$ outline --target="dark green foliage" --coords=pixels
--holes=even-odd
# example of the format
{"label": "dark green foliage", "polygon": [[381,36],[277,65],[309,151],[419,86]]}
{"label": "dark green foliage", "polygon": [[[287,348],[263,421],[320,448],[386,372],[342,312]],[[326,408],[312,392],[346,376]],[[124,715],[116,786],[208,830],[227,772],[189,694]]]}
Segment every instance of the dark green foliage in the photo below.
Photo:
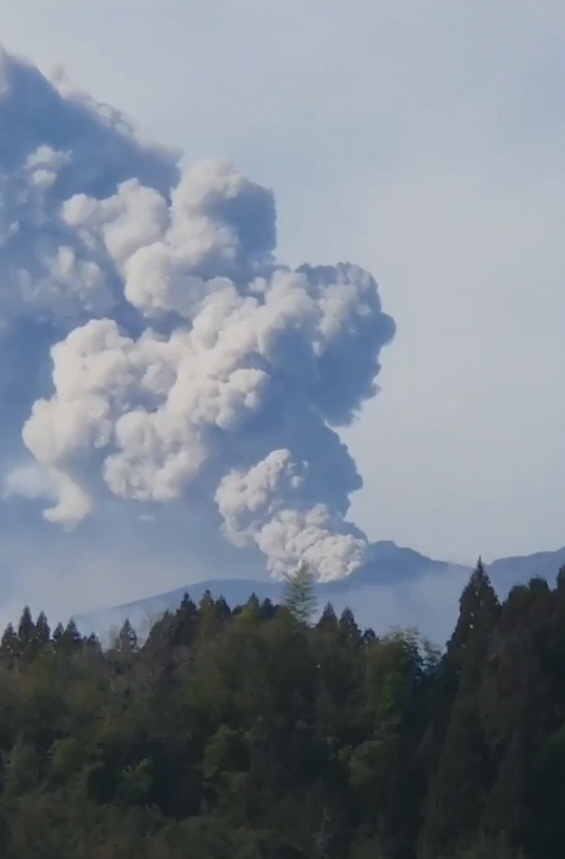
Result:
{"label": "dark green foliage", "polygon": [[9,624],[5,631],[4,631],[0,645],[0,655],[3,660],[14,658],[20,655],[21,651],[20,642],[19,638],[12,624]]}
{"label": "dark green foliage", "polygon": [[295,573],[287,577],[284,595],[284,604],[293,616],[301,623],[308,623],[315,612],[317,602],[315,588],[315,580],[313,575],[306,564],[302,564]]}
{"label": "dark green foliage", "polygon": [[433,857],[443,854],[455,845],[472,837],[482,814],[482,806],[491,784],[491,755],[480,710],[480,698],[478,691],[492,636],[500,610],[499,603],[480,558],[460,599],[460,612],[455,630],[448,644],[438,677],[436,723],[437,756],[426,799],[426,812],[422,835],[423,855]]}
{"label": "dark green foliage", "polygon": [[501,606],[480,561],[462,596],[457,626],[443,655],[412,631],[394,631],[383,637],[359,629],[350,610],[338,617],[328,605],[314,627],[310,623],[315,604],[313,581],[304,569],[288,583],[286,606],[279,607],[254,597],[236,610],[206,594],[198,607],[186,596],[177,612],[164,614],[141,643],[127,621],[105,650],[94,637],[83,638],[73,623],[50,632],[46,617],[25,610],[16,629],[8,626],[0,645],[0,856],[9,859],[301,859],[561,859],[565,852],[565,573],[561,572],[554,590],[538,579],[513,590]]}

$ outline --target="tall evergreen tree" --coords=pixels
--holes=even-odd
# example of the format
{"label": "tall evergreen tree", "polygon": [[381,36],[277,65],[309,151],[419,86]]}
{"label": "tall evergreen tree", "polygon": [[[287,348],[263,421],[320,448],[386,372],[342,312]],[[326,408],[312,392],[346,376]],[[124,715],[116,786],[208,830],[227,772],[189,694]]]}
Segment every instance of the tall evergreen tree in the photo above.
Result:
{"label": "tall evergreen tree", "polygon": [[18,637],[22,653],[25,653],[34,639],[35,631],[35,625],[32,618],[30,609],[27,605],[23,611],[18,626]]}
{"label": "tall evergreen tree", "polygon": [[35,624],[34,639],[37,643],[38,647],[44,647],[50,643],[51,635],[50,627],[45,614],[42,610],[38,616]]}
{"label": "tall evergreen tree", "polygon": [[126,619],[115,637],[113,648],[117,653],[126,656],[135,653],[138,647],[138,637],[136,632],[129,619]]}
{"label": "tall evergreen tree", "polygon": [[460,598],[459,604],[460,608],[459,615],[455,629],[447,645],[446,652],[446,666],[451,670],[454,683],[459,680],[469,646],[483,647],[485,642],[485,634],[491,631],[500,613],[500,603],[480,557]]}
{"label": "tall evergreen tree", "polygon": [[286,579],[283,598],[284,604],[294,617],[301,623],[309,623],[317,608],[316,584],[315,579],[307,564],[302,563],[296,572],[288,575]]}
{"label": "tall evergreen tree", "polygon": [[[460,599],[460,613],[453,635],[449,641],[440,671],[434,710],[434,721],[428,733],[427,763],[432,769],[421,840],[423,857],[435,857],[474,837],[479,828],[483,809],[492,776],[492,770],[488,745],[482,722],[479,701],[480,682],[492,634],[500,612],[499,601],[480,558]],[[432,759],[438,753],[437,764]]]}
{"label": "tall evergreen tree", "polygon": [[0,647],[0,657],[12,659],[18,657],[21,653],[20,639],[11,622],[6,628],[2,636]]}

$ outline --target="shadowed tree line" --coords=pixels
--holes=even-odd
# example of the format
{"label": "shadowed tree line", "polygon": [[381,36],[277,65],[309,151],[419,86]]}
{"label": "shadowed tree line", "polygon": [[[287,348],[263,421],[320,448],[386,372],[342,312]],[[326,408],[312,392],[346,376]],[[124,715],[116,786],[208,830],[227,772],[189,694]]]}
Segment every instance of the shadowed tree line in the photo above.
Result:
{"label": "shadowed tree line", "polygon": [[561,859],[565,854],[565,569],[559,573],[555,589],[540,579],[513,589],[501,605],[480,562],[461,596],[459,620],[443,653],[409,630],[381,636],[359,629],[351,612],[336,616],[329,605],[312,625],[313,591],[305,569],[289,582],[284,606],[252,599],[235,610],[206,594],[198,607],[186,596],[178,610],[157,620],[142,644],[127,621],[108,648],[80,634],[73,623],[51,631],[43,613],[34,620],[26,608],[17,628],[7,627],[0,644],[0,856],[12,859],[379,859]]}

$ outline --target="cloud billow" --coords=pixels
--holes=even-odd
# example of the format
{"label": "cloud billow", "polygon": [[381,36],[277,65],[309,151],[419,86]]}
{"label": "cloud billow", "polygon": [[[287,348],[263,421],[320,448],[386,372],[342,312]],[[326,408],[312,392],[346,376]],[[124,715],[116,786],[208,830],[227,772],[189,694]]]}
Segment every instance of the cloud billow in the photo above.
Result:
{"label": "cloud billow", "polygon": [[[41,471],[40,490],[30,489],[29,464],[24,465],[27,497],[40,495],[52,526],[75,527],[110,502],[139,508],[140,517],[172,505],[205,509],[235,546],[257,546],[274,575],[284,574],[305,559],[323,580],[347,574],[361,561],[366,544],[364,533],[346,520],[350,494],[362,485],[355,463],[335,430],[352,422],[363,402],[375,394],[380,352],[394,335],[394,322],[383,312],[374,279],[355,265],[286,267],[276,260],[275,202],[272,193],[223,163],[209,159],[181,172],[176,153],[143,141],[118,113],[73,90],[66,81],[50,82],[35,68],[4,53],[0,58],[0,349],[5,362],[15,350],[27,355],[25,381],[0,377],[6,422]],[[17,453],[12,441],[2,453],[5,478],[13,494],[19,483],[7,466]]]}

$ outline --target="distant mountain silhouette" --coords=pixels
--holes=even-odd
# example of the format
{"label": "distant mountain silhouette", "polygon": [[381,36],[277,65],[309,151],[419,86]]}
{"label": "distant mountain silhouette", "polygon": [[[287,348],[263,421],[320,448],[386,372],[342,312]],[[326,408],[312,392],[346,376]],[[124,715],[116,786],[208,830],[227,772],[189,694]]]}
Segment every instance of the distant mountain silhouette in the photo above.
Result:
{"label": "distant mountain silhouette", "polygon": [[519,556],[497,559],[488,566],[489,573],[497,588],[506,591],[515,584],[526,582],[535,577],[541,577],[553,583],[560,568],[565,565],[565,546],[555,551],[544,551],[525,556]]}
{"label": "distant mountain silhouette", "polygon": [[349,576],[331,583],[327,587],[331,588],[332,592],[339,593],[368,585],[383,584],[392,584],[412,578],[432,569],[439,570],[454,566],[445,562],[431,559],[414,550],[397,546],[393,541],[386,541],[382,540],[369,545],[365,563],[359,567]]}
{"label": "distant mountain silhouette", "polygon": [[[378,634],[396,625],[415,625],[438,643],[443,643],[453,625],[460,593],[471,571],[470,567],[433,559],[409,548],[400,547],[391,541],[379,541],[369,546],[365,563],[346,578],[318,585],[319,609],[330,601],[338,614],[347,606],[354,611],[357,622],[362,626],[371,626]],[[283,593],[283,583],[272,580],[236,579],[210,579],[123,605],[76,616],[75,620],[83,632],[95,632],[104,639],[122,625],[127,617],[142,634],[166,610],[175,611],[186,592],[196,604],[208,590],[214,598],[223,596],[232,607],[246,602],[253,592],[261,600],[268,598],[274,602],[280,601]],[[489,576],[502,597],[513,585],[526,582],[536,575],[553,582],[560,566],[565,565],[565,547],[553,552],[541,552],[527,556],[502,558],[488,564]]]}
{"label": "distant mountain silhouette", "polygon": [[[369,546],[366,562],[348,577],[318,585],[318,600],[320,609],[330,601],[338,613],[348,606],[353,609],[360,624],[376,628],[404,622],[403,604],[411,602],[409,593],[393,606],[383,605],[383,591],[388,594],[399,585],[407,585],[425,577],[441,578],[451,571],[460,590],[470,572],[469,568],[434,560],[408,548],[401,548],[391,541],[379,541]],[[238,579],[211,579],[119,606],[76,616],[75,621],[84,632],[94,631],[104,637],[121,626],[127,617],[141,631],[167,610],[175,610],[186,592],[197,603],[208,590],[214,598],[223,596],[232,607],[246,602],[253,592],[260,600],[268,598],[275,602],[280,601],[283,593],[283,583],[272,580]],[[412,609],[411,619],[415,624],[418,619],[417,606]]]}

